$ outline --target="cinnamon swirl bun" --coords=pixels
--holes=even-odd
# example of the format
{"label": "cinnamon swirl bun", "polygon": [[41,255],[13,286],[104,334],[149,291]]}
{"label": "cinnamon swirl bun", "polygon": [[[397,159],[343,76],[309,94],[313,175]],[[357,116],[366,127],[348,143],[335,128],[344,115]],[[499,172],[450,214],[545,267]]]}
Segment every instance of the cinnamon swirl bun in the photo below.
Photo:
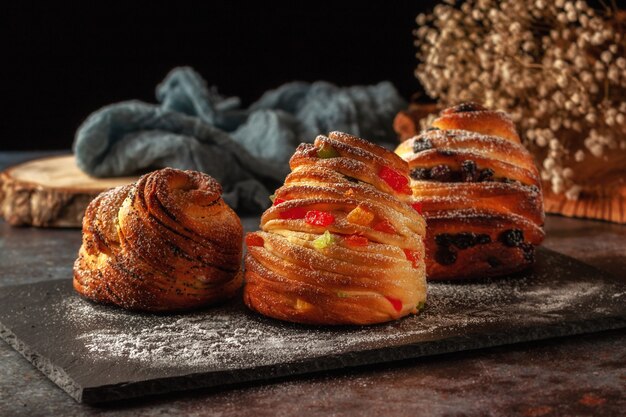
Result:
{"label": "cinnamon swirl bun", "polygon": [[474,103],[465,103],[443,111],[440,117],[434,121],[430,129],[403,143],[395,151],[408,162],[410,169],[411,187],[415,204],[420,204],[428,225],[426,244],[426,262],[428,278],[434,280],[493,276],[506,274],[526,268],[534,262],[534,248],[542,242],[544,217],[540,178],[531,155],[522,145],[510,118],[503,112],[490,111]]}
{"label": "cinnamon swirl bun", "polygon": [[327,136],[318,136],[313,144],[301,144],[290,161],[291,172],[275,194],[272,206],[261,217],[261,231],[247,234],[246,279],[244,300],[248,307],[270,317],[288,321],[312,324],[368,324],[393,320],[418,311],[424,305],[426,292],[423,237],[425,233],[425,220],[410,204],[408,165],[392,152],[359,138],[341,132],[332,132]]}
{"label": "cinnamon swirl bun", "polygon": [[142,176],[136,184],[116,188],[101,194],[89,204],[83,220],[83,239],[78,258],[74,265],[74,288],[85,297],[98,302],[114,304],[127,309],[150,311],[168,311],[195,308],[230,297],[239,289],[242,283],[241,261],[243,232],[239,218],[221,199],[221,186],[210,176],[197,172],[167,168]]}

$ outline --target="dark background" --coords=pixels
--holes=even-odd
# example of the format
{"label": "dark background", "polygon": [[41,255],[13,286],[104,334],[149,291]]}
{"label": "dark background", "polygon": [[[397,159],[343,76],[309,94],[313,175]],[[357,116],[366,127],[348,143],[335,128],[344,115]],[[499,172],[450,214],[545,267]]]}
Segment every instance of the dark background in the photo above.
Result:
{"label": "dark background", "polygon": [[266,90],[292,80],[327,80],[341,85],[370,84],[390,79],[407,99],[420,87],[413,74],[416,63],[412,32],[417,14],[432,7],[437,1],[386,1],[311,2],[253,2],[216,1],[193,4],[173,2],[166,6],[142,6],[134,3],[89,5],[81,3],[64,9],[42,2],[42,6],[5,4],[1,13],[3,62],[0,88],[3,109],[0,118],[0,150],[25,149],[61,149],[70,148],[75,130],[86,116],[100,107],[113,102],[132,99],[154,102],[154,88],[174,66],[191,65],[212,85],[217,85],[221,94],[239,96],[247,106]]}
{"label": "dark background", "polygon": [[[154,88],[174,66],[185,65],[193,66],[210,85],[218,86],[221,94],[240,96],[245,106],[254,101],[266,90],[292,80],[327,80],[341,85],[370,84],[385,80],[391,80],[406,99],[421,89],[413,74],[416,62],[412,31],[416,26],[415,17],[419,12],[431,10],[437,0],[309,1],[272,2],[214,1],[200,2],[171,1],[168,5],[104,2],[95,5],[90,2],[78,2],[61,7],[47,2],[37,5],[26,2],[5,2],[0,13],[0,139],[0,150],[29,149],[69,149],[75,130],[88,115],[102,106],[118,101],[133,99],[154,102]],[[596,8],[613,3],[623,8],[626,1],[589,1]]]}

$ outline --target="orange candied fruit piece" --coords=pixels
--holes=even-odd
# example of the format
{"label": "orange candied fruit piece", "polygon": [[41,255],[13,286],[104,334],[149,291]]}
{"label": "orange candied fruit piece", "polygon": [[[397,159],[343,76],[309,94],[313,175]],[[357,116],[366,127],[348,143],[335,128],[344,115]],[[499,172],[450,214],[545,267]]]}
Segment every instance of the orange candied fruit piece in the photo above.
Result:
{"label": "orange candied fruit piece", "polygon": [[414,268],[418,268],[419,266],[419,252],[410,250],[408,249],[404,249],[405,257],[406,255],[407,260],[411,261],[412,264]]}
{"label": "orange candied fruit piece", "polygon": [[245,238],[245,242],[248,247],[253,246],[264,246],[264,239],[260,236],[256,234],[252,233],[248,233]]}
{"label": "orange candied fruit piece", "polygon": [[346,220],[351,223],[360,225],[364,226],[368,226],[374,219],[374,214],[366,208],[361,206],[357,206],[357,207],[350,211],[347,215]]}
{"label": "orange candied fruit piece", "polygon": [[397,232],[393,226],[388,220],[384,219],[374,225],[373,228],[374,230],[392,234]]}
{"label": "orange candied fruit piece", "polygon": [[295,302],[295,309],[301,311],[306,311],[312,309],[314,306],[310,303],[302,299],[298,298],[297,298]]}
{"label": "orange candied fruit piece", "polygon": [[349,235],[344,238],[344,242],[348,245],[350,246],[361,247],[367,246],[369,244],[369,240],[365,237],[358,235]]}

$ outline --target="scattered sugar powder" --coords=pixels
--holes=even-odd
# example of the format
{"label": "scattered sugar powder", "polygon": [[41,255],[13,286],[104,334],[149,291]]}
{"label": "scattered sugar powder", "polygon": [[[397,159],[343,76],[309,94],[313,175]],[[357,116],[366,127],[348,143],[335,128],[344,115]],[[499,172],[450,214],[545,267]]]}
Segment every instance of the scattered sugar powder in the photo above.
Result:
{"label": "scattered sugar powder", "polygon": [[57,307],[64,315],[68,326],[73,326],[87,353],[96,360],[121,360],[143,366],[165,368],[235,369],[289,362],[358,350],[387,347],[422,340],[434,340],[478,330],[484,326],[506,329],[519,325],[530,325],[552,322],[585,306],[601,313],[605,298],[617,302],[623,302],[624,294],[617,301],[610,295],[603,296],[602,281],[572,282],[557,280],[549,285],[545,276],[539,286],[536,279],[522,278],[463,283],[430,283],[427,308],[422,314],[386,324],[366,327],[317,328],[282,323],[262,317],[246,310],[242,305],[217,307],[200,312],[172,315],[139,314],[94,304],[76,296],[62,301]]}

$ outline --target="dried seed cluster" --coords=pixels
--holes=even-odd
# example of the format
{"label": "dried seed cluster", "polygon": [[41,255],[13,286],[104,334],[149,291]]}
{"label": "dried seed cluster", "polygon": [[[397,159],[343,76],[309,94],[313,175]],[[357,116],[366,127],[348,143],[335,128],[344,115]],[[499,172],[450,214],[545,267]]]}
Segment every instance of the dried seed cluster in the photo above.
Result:
{"label": "dried seed cluster", "polygon": [[626,12],[608,7],[599,11],[591,8],[586,1],[546,0],[471,0],[461,1],[447,0],[435,7],[432,13],[417,15],[416,44],[419,63],[415,73],[428,95],[439,100],[443,107],[470,100],[483,102],[488,108],[499,108],[509,112],[520,129],[527,144],[540,159],[542,179],[550,182],[553,190],[575,200],[581,191],[580,178],[575,177],[576,168],[593,158],[608,160],[614,152],[626,153]]}

